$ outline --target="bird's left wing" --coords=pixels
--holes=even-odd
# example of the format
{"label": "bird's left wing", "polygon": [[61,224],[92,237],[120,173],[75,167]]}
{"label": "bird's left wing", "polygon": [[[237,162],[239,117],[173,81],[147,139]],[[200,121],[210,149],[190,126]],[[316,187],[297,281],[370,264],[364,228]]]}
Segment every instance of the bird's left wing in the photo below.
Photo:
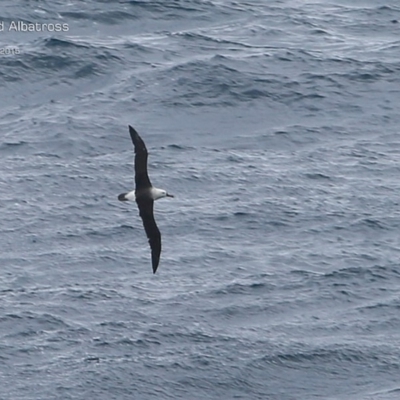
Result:
{"label": "bird's left wing", "polygon": [[144,142],[137,132],[133,127],[129,125],[129,130],[131,138],[135,148],[135,178],[136,190],[144,188],[151,187],[150,178],[149,180],[147,169],[147,164],[148,154],[147,149]]}

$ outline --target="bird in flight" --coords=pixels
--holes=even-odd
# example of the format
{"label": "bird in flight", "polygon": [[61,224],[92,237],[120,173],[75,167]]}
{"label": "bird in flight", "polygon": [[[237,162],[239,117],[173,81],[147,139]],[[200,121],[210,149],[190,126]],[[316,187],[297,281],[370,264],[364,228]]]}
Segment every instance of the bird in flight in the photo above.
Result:
{"label": "bird in flight", "polygon": [[123,201],[136,201],[146,234],[150,245],[151,251],[152,265],[153,273],[156,273],[159,263],[161,251],[161,235],[154,218],[153,207],[154,209],[154,201],[164,197],[175,197],[164,190],[153,187],[150,181],[147,170],[147,165],[148,153],[144,142],[135,129],[129,126],[129,131],[135,150],[135,190],[118,195],[118,200]]}

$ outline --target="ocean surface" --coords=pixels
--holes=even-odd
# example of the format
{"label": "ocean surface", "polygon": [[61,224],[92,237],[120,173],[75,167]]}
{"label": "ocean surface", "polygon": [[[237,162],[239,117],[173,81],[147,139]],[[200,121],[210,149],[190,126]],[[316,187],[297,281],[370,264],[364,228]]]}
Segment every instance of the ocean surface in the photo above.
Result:
{"label": "ocean surface", "polygon": [[[220,400],[247,399],[296,400],[381,400],[400,399],[400,5],[395,1],[363,0],[251,0],[242,2],[225,0],[147,1],[20,1],[2,0],[0,11],[0,254],[0,400],[102,400],[149,399]],[[149,149],[149,173],[153,184],[175,195],[174,199],[160,199],[155,205],[155,216],[162,234],[163,250],[157,274],[152,274],[149,247],[135,203],[120,203],[116,196],[133,188],[133,146],[129,137],[128,123],[137,129]]]}

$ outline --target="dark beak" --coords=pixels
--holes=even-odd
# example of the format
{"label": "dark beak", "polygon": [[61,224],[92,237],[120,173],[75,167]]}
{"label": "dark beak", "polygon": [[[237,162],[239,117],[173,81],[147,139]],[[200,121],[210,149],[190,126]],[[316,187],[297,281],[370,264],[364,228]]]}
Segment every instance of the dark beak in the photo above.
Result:
{"label": "dark beak", "polygon": [[119,201],[127,201],[126,196],[125,198],[126,194],[127,193],[123,193],[119,195],[118,198]]}
{"label": "dark beak", "polygon": [[175,196],[173,195],[172,195],[168,193],[167,192],[166,196],[169,197],[173,198]]}

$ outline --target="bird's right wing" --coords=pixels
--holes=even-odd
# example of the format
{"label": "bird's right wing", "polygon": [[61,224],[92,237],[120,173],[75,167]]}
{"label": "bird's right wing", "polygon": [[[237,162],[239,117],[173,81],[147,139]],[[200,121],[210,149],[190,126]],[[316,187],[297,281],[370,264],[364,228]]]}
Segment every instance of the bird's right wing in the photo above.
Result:
{"label": "bird's right wing", "polygon": [[156,224],[153,211],[154,201],[148,198],[144,199],[138,198],[140,199],[136,199],[139,209],[140,216],[142,219],[144,228],[151,248],[153,273],[155,273],[158,267],[161,251],[161,235],[159,230]]}

